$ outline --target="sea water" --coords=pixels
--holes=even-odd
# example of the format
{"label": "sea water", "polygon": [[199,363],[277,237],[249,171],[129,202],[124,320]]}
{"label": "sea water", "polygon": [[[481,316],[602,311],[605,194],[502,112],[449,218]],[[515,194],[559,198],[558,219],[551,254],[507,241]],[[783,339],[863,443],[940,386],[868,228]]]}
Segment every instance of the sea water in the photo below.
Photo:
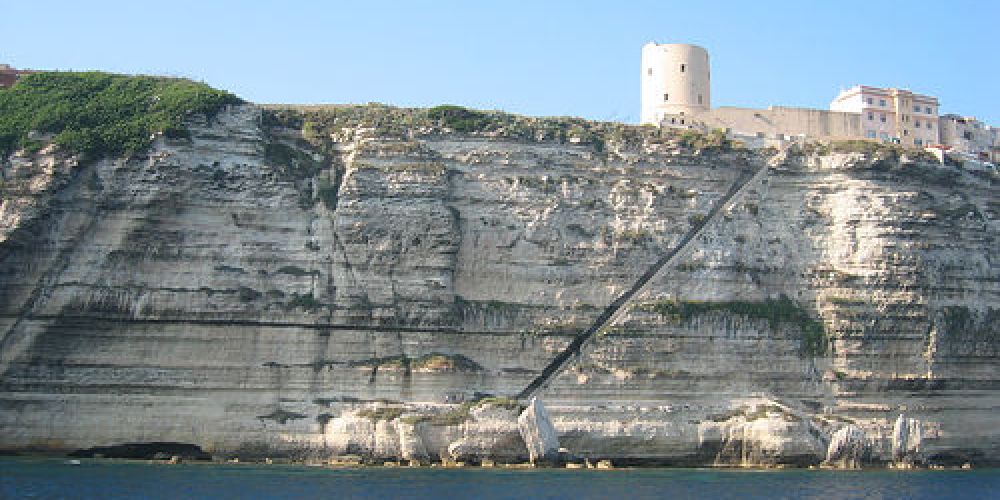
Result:
{"label": "sea water", "polygon": [[1000,470],[844,471],[814,470],[621,469],[617,470],[385,468],[379,467],[339,469],[289,465],[177,464],[82,459],[80,465],[70,465],[63,459],[0,457],[0,497],[5,498],[309,498],[449,498],[502,499],[565,498],[569,499],[758,498],[887,499],[1000,498]]}

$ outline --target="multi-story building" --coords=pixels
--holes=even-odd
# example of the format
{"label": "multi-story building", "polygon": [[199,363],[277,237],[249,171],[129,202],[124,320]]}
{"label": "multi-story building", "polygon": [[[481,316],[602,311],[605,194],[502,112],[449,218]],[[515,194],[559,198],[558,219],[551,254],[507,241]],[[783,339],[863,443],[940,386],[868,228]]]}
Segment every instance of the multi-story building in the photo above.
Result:
{"label": "multi-story building", "polygon": [[832,102],[829,110],[861,114],[862,132],[864,138],[896,142],[905,146],[921,147],[940,143],[939,103],[936,97],[919,94],[903,89],[874,87],[859,85],[841,92]]}
{"label": "multi-story building", "polygon": [[953,114],[947,114],[940,118],[941,143],[958,151],[971,154],[985,161],[1000,162],[1000,128],[990,126],[981,122],[974,117],[964,117]]}
{"label": "multi-story building", "polygon": [[710,99],[711,85],[709,57],[707,50],[694,45],[649,43],[642,47],[641,76],[641,123],[678,128],[690,128],[702,130],[723,129],[728,134],[756,147],[782,145],[791,141],[818,140],[866,139],[899,144],[908,147],[923,147],[934,146],[940,151],[947,149],[962,153],[972,154],[983,160],[1000,162],[1000,128],[986,125],[974,118],[955,115],[939,116],[939,100],[933,96],[915,93],[909,90],[858,85],[843,91],[831,102],[828,110],[773,106],[766,109],[731,107],[712,108]]}

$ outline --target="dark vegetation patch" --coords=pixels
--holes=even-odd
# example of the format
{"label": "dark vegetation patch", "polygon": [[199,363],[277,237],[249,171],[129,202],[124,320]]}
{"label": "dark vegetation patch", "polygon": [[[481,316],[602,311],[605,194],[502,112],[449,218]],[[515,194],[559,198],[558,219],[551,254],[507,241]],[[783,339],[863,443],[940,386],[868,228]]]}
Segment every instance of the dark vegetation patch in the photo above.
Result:
{"label": "dark vegetation patch", "polygon": [[309,271],[297,266],[290,265],[286,265],[278,269],[274,274],[285,274],[298,277],[309,276],[319,276],[320,272],[316,270]]}
{"label": "dark vegetation patch", "polygon": [[287,177],[294,179],[304,179],[316,175],[323,167],[323,163],[317,160],[309,153],[279,141],[265,142],[264,157],[267,162],[276,167]]}
{"label": "dark vegetation patch", "polygon": [[321,308],[323,304],[316,300],[311,292],[306,294],[299,294],[293,292],[292,297],[285,306],[285,310],[302,309],[308,312],[312,312]]}
{"label": "dark vegetation patch", "polygon": [[171,138],[185,138],[189,136],[185,120],[193,115],[202,114],[211,118],[228,105],[242,103],[241,99],[233,95],[190,80],[160,77],[119,75],[99,72],[42,72],[23,76],[12,88],[0,89],[0,156],[6,156],[19,147],[35,148],[39,145],[28,140],[28,133],[34,131],[53,135],[55,143],[67,152],[83,154],[87,158],[145,153],[151,144],[153,134],[162,133]]}
{"label": "dark vegetation patch", "polygon": [[938,321],[947,339],[964,339],[991,340],[994,345],[1000,344],[1000,330],[997,326],[1000,321],[1000,308],[988,308],[979,311],[973,310],[966,306],[948,306],[941,308],[938,317]]}
{"label": "dark vegetation patch", "polygon": [[282,425],[286,424],[289,420],[297,420],[306,418],[307,416],[303,414],[282,409],[279,408],[266,415],[258,416],[258,420],[272,420]]}
{"label": "dark vegetation patch", "polygon": [[663,300],[641,306],[642,310],[653,312],[679,322],[686,321],[694,317],[715,312],[722,312],[746,317],[767,320],[773,329],[783,323],[795,326],[801,333],[801,354],[808,356],[820,356],[826,354],[829,348],[829,340],[823,323],[815,319],[804,309],[787,297],[776,299],[769,299],[762,301],[688,301],[673,299]]}
{"label": "dark vegetation patch", "polygon": [[241,286],[238,290],[238,297],[241,302],[250,302],[255,300],[261,297],[263,294],[249,287]]}
{"label": "dark vegetation patch", "polygon": [[371,409],[365,409],[358,412],[357,416],[364,418],[367,418],[373,421],[384,420],[393,420],[400,417],[404,413],[405,409],[402,407],[378,407]]}
{"label": "dark vegetation patch", "polygon": [[414,425],[424,423],[435,426],[449,426],[460,425],[469,419],[474,408],[489,406],[497,407],[519,413],[525,408],[518,402],[512,398],[488,396],[462,403],[439,413],[426,415],[412,415],[401,418],[402,422]]}
{"label": "dark vegetation patch", "polygon": [[403,355],[383,357],[349,362],[347,366],[359,368],[374,368],[390,370],[437,372],[478,372],[484,370],[480,364],[461,354],[447,354],[434,352],[413,358]]}

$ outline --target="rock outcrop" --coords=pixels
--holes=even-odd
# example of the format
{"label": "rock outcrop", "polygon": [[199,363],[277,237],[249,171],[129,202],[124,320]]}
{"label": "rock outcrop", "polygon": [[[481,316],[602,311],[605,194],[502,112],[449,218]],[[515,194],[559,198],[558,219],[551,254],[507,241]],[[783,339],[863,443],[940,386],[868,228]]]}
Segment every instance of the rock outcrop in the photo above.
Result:
{"label": "rock outcrop", "polygon": [[530,463],[556,463],[559,458],[559,442],[557,433],[543,404],[538,398],[532,398],[527,407],[518,418],[518,427],[522,438],[528,450]]}
{"label": "rock outcrop", "polygon": [[830,439],[824,464],[839,468],[847,468],[854,469],[864,467],[870,460],[870,446],[863,430],[857,426],[849,424],[834,432]]}
{"label": "rock outcrop", "polygon": [[147,156],[82,163],[49,147],[0,162],[0,449],[70,450],[130,442],[191,442],[216,455],[324,460],[347,455],[374,462],[400,460],[519,461],[550,456],[553,442],[543,435],[522,439],[515,396],[608,305],[703,218],[743,171],[771,163],[771,169],[693,241],[685,259],[660,275],[614,325],[599,332],[540,394],[560,445],[579,458],[630,464],[746,466],[881,463],[990,464],[1000,461],[1000,440],[994,412],[1000,397],[1000,268],[994,255],[1000,226],[995,174],[879,153],[787,151],[779,155],[721,148],[696,150],[679,137],[642,130],[581,140],[587,130],[547,128],[468,133],[413,123],[402,110],[337,127],[279,119],[250,104],[192,122],[190,139],[159,137]]}

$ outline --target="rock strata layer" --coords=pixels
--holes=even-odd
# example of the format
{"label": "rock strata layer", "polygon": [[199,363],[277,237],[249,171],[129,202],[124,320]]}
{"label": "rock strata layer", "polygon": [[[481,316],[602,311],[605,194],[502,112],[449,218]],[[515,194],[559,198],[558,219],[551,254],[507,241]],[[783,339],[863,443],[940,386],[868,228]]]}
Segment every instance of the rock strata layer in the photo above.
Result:
{"label": "rock strata layer", "polygon": [[996,257],[999,206],[996,174],[861,153],[785,154],[774,157],[740,151],[693,151],[672,143],[586,145],[411,129],[401,136],[361,126],[308,145],[301,130],[264,125],[259,107],[241,106],[192,124],[190,140],[159,139],[146,157],[81,163],[48,147],[2,161],[0,230],[0,449],[72,450],[120,443],[191,442],[216,455],[321,460],[348,456],[367,461],[522,461],[551,454],[551,439],[522,439],[520,402],[510,400],[582,329],[707,213],[745,167],[773,163],[774,167],[695,241],[685,260],[661,275],[614,326],[604,329],[541,394],[559,445],[581,459],[628,464],[755,466],[912,462],[950,464],[1000,462],[995,410],[1000,404],[1000,269]]}

